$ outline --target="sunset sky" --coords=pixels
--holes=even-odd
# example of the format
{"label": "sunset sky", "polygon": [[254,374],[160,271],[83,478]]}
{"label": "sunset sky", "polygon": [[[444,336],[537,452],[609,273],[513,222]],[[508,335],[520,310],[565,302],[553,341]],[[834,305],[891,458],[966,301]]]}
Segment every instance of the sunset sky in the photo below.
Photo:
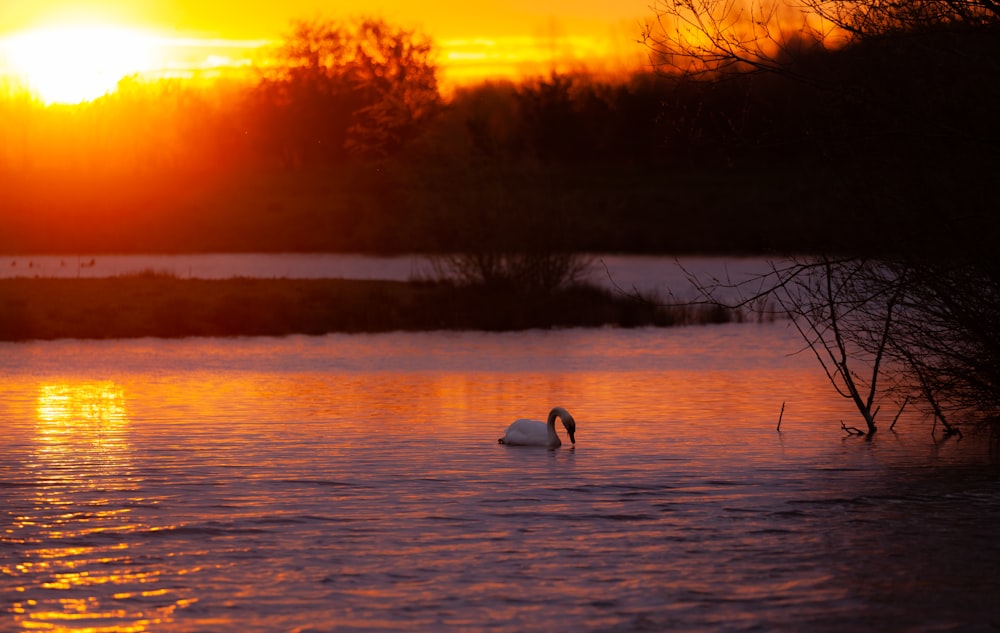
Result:
{"label": "sunset sky", "polygon": [[72,101],[86,83],[100,94],[124,74],[245,62],[249,50],[286,33],[291,20],[375,15],[404,26],[415,27],[432,36],[439,47],[444,80],[543,73],[555,64],[598,66],[600,71],[632,68],[646,60],[639,39],[641,21],[651,16],[648,0],[517,0],[481,5],[445,0],[383,0],[379,3],[361,1],[284,0],[280,2],[251,0],[34,0],[30,2],[4,3],[0,9],[0,64],[6,74],[18,73],[48,93],[47,100]]}

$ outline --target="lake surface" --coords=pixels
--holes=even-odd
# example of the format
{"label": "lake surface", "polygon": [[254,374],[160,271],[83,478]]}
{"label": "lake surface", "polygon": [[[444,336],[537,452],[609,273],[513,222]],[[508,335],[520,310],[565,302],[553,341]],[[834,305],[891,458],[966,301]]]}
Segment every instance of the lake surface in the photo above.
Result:
{"label": "lake surface", "polygon": [[[871,441],[843,436],[839,421],[856,422],[849,404],[834,395],[808,355],[790,355],[800,344],[784,325],[728,325],[654,330],[583,329],[495,334],[445,332],[274,338],[40,342],[0,345],[0,630],[7,631],[603,631],[995,631],[1000,624],[1000,539],[1000,486],[995,458],[977,437],[935,444],[927,422],[903,416],[896,434],[883,430]],[[556,403],[566,406],[578,420],[577,445],[553,450],[499,446],[496,440],[515,417],[543,418]]]}

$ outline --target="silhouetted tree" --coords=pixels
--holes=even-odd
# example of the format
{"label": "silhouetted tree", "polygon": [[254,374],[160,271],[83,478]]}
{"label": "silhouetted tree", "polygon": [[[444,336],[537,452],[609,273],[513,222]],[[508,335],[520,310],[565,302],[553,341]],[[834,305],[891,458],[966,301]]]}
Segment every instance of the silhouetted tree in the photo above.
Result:
{"label": "silhouetted tree", "polygon": [[938,27],[957,27],[994,25],[1000,22],[1000,4],[994,0],[872,0],[863,3],[853,0],[805,0],[802,5],[856,38],[867,38],[894,33],[910,33]]}
{"label": "silhouetted tree", "polygon": [[796,5],[780,0],[655,0],[651,7],[654,16],[644,26],[643,37],[650,50],[651,60],[656,67],[667,67],[691,76],[714,78],[721,73],[765,71],[793,75],[798,71],[786,61],[824,46],[835,33],[828,23],[809,19]]}
{"label": "silhouetted tree", "polygon": [[391,26],[381,21],[366,18],[357,25],[352,63],[348,65],[347,74],[350,83],[361,96],[362,107],[354,112],[352,125],[348,130],[346,144],[347,148],[369,156],[381,157],[394,152],[419,133],[425,123],[435,112],[440,100],[431,41],[415,32]]}
{"label": "silhouetted tree", "polygon": [[979,261],[947,261],[902,257],[817,257],[785,259],[773,265],[771,272],[737,283],[715,281],[706,285],[694,280],[707,298],[713,301],[719,288],[741,290],[740,300],[716,302],[731,308],[741,305],[770,310],[775,304],[792,317],[794,324],[839,394],[853,402],[866,425],[864,434],[873,435],[890,413],[878,414],[892,404],[898,413],[911,402],[943,425],[946,435],[958,434],[961,422],[996,422],[1000,417],[1000,273],[994,263]]}
{"label": "silhouetted tree", "polygon": [[[992,0],[871,0],[863,2],[840,0],[805,0],[801,4],[785,0],[661,0],[654,5],[655,19],[647,27],[645,35],[654,61],[690,77],[712,80],[759,71],[794,81],[798,91],[816,95],[811,105],[834,132],[824,139],[834,144],[837,137],[849,136],[850,151],[857,154],[859,133],[872,138],[935,143],[942,139],[976,145],[994,153],[1000,150],[1000,129],[989,112],[1000,96],[996,88],[1000,74],[1000,6]],[[824,102],[830,105],[825,109],[813,107]]]}
{"label": "silhouetted tree", "polygon": [[379,19],[365,18],[357,21],[301,21],[294,23],[292,33],[272,51],[273,63],[264,67],[258,101],[266,151],[274,153],[286,164],[296,164],[341,161],[349,155],[383,157],[398,150],[418,133],[439,102],[434,50],[429,38],[415,31],[392,25]]}
{"label": "silhouetted tree", "polygon": [[567,252],[502,252],[487,248],[476,251],[430,256],[431,265],[438,277],[462,285],[477,285],[492,289],[505,290],[514,290],[526,293],[545,293],[579,283],[589,270],[591,260],[588,256]]}
{"label": "silhouetted tree", "polygon": [[889,35],[923,33],[935,30],[967,30],[1000,26],[1000,4],[994,0],[802,0],[796,3],[785,0],[657,0],[652,4],[653,18],[645,26],[644,37],[655,63],[694,74],[760,70],[777,72],[804,80],[814,80],[791,62],[822,48],[836,48]]}
{"label": "silhouetted tree", "polygon": [[[876,431],[883,403],[917,403],[954,434],[960,419],[996,420],[1000,411],[1000,347],[994,315],[1000,308],[1000,279],[993,254],[998,233],[992,175],[1000,164],[1000,128],[994,115],[1000,68],[1000,5],[990,0],[877,0],[865,1],[805,0],[794,15],[791,3],[761,0],[663,0],[653,7],[657,18],[646,31],[654,59],[673,69],[676,77],[703,82],[702,97],[734,85],[745,91],[743,117],[727,133],[732,147],[747,138],[758,139],[771,130],[826,172],[826,197],[839,201],[827,215],[830,232],[848,229],[837,256],[805,257],[776,266],[772,274],[753,281],[748,301],[775,300],[789,313],[834,386],[856,405],[869,435]],[[701,101],[716,118],[736,111]],[[787,122],[799,111],[812,118],[800,121],[798,134]],[[762,127],[767,109],[783,113]],[[782,111],[780,95],[796,107]]]}

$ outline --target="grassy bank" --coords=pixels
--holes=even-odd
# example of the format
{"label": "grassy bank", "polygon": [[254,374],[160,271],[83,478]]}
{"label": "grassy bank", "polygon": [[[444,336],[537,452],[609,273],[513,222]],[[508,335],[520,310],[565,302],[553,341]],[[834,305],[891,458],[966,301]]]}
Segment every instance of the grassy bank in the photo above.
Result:
{"label": "grassy bank", "polygon": [[660,326],[724,322],[736,319],[738,315],[708,307],[660,306],[624,297],[593,287],[576,287],[540,295],[439,283],[328,279],[314,280],[250,279],[212,280],[181,279],[154,274],[104,279],[0,279],[0,341],[69,338],[98,339],[108,338],[317,334],[332,332],[367,332],[450,329],[504,331],[534,328],[616,326]]}

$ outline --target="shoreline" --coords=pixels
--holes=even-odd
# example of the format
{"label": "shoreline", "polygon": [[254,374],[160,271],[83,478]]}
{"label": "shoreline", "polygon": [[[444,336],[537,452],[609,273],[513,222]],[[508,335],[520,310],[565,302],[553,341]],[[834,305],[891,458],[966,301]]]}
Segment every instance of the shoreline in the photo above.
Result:
{"label": "shoreline", "polygon": [[181,279],[171,276],[148,274],[110,278],[78,279],[38,278],[0,279],[0,341],[79,339],[218,337],[405,331],[457,330],[505,331],[570,327],[660,327],[741,321],[741,313],[711,306],[678,304],[665,306],[653,300],[622,295],[595,286],[578,285],[543,294],[528,294],[515,289],[455,285],[441,282],[334,279]]}

